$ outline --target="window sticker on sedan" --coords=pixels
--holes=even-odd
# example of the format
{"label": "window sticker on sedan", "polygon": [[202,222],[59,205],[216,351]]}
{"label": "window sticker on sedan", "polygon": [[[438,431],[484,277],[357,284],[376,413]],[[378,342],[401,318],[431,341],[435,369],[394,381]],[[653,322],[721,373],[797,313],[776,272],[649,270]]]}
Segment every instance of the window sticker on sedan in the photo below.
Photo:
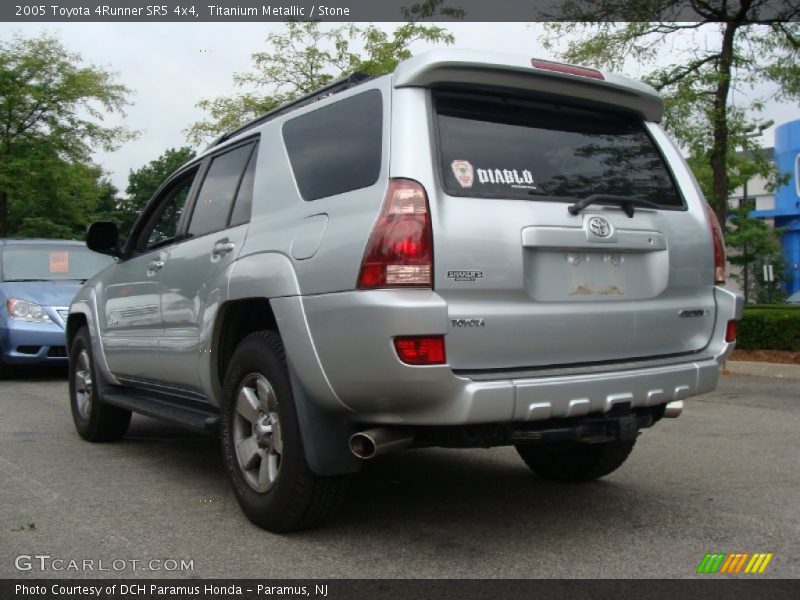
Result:
{"label": "window sticker on sedan", "polygon": [[69,271],[69,253],[66,251],[51,251],[49,255],[49,269],[50,273],[65,273]]}

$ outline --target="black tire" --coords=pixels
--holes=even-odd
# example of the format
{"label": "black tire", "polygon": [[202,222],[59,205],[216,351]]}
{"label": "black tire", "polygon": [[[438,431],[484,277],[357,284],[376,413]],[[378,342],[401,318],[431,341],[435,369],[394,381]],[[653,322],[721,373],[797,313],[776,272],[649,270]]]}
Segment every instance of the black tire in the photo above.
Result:
{"label": "black tire", "polygon": [[529,468],[543,478],[559,482],[572,483],[590,481],[610,474],[622,465],[630,454],[635,444],[635,440],[629,441],[614,441],[602,443],[560,443],[521,445],[516,446],[517,451]]}
{"label": "black tire", "polygon": [[[69,391],[71,411],[77,432],[84,439],[91,442],[108,442],[120,440],[127,432],[132,412],[103,403],[100,397],[101,378],[96,370],[93,359],[90,334],[86,326],[79,328],[71,345],[69,359]],[[88,407],[84,402],[88,399]]]}
{"label": "black tire", "polygon": [[[272,532],[281,533],[312,528],[326,520],[340,505],[345,493],[348,478],[343,476],[321,477],[312,472],[306,461],[282,343],[278,335],[270,330],[249,334],[238,346],[230,360],[224,383],[220,433],[225,469],[242,510],[253,523]],[[252,399],[248,405],[237,408],[237,403],[245,401],[246,391]],[[264,433],[267,429],[258,429],[258,424],[267,427],[271,433]],[[244,450],[237,454],[237,441]],[[265,467],[269,474],[262,478],[262,471]],[[278,466],[271,470],[269,461]]]}
{"label": "black tire", "polygon": [[0,359],[0,380],[8,378],[13,375],[12,368]]}

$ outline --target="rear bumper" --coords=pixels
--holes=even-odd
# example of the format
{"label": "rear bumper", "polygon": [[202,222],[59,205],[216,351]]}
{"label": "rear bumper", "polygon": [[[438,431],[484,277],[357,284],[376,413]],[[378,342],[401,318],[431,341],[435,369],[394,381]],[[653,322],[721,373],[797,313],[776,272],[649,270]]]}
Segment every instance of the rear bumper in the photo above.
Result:
{"label": "rear bumper", "polygon": [[716,288],[717,317],[711,341],[702,352],[665,361],[642,361],[635,363],[619,363],[583,371],[578,368],[504,375],[478,377],[453,371],[449,366],[412,367],[401,363],[394,353],[391,339],[397,335],[446,334],[448,325],[446,304],[432,291],[382,291],[365,293],[353,292],[303,298],[310,337],[319,364],[296,365],[301,369],[319,369],[329,384],[332,398],[314,397],[323,409],[338,412],[352,422],[367,424],[432,426],[538,421],[609,412],[615,405],[628,404],[633,408],[655,406],[712,391],[716,386],[720,367],[735,345],[724,341],[727,321],[741,318],[743,304],[740,296],[722,288]]}
{"label": "rear bumper", "polygon": [[0,348],[3,363],[11,365],[40,364],[65,365],[68,361],[65,345],[66,341],[64,329],[54,323],[32,323],[23,321],[7,320],[2,325],[2,343]]}

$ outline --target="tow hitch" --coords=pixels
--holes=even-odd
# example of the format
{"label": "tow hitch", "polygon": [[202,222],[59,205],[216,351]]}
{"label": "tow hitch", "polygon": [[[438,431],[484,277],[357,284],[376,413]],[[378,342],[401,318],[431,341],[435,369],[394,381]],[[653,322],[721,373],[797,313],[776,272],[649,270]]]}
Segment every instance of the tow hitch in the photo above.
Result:
{"label": "tow hitch", "polygon": [[620,414],[621,412],[582,418],[565,427],[562,422],[551,422],[561,426],[549,426],[550,422],[520,425],[510,432],[509,439],[512,444],[525,443],[554,442],[584,442],[588,443],[605,442],[614,440],[629,441],[636,439],[640,429],[651,427],[657,418],[650,412]]}

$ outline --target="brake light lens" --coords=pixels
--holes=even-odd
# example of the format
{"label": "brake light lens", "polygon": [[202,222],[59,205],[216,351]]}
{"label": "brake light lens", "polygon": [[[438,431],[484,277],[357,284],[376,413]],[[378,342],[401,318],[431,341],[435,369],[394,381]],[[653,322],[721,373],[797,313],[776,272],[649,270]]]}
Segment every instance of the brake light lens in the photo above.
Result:
{"label": "brake light lens", "polygon": [[714,211],[710,205],[706,204],[706,211],[713,240],[714,256],[714,284],[725,284],[726,280],[726,258],[723,232],[719,221]]}
{"label": "brake light lens", "polygon": [[731,343],[736,341],[738,330],[738,322],[732,320],[727,323],[725,339],[726,343]]}
{"label": "brake light lens", "polygon": [[585,77],[601,80],[605,79],[603,74],[599,71],[593,69],[562,63],[537,59],[532,59],[531,63],[534,68],[547,70],[560,73]]}
{"label": "brake light lens", "polygon": [[369,289],[391,287],[432,287],[433,237],[427,196],[423,186],[414,180],[394,179],[390,181],[379,219],[370,235],[358,280],[358,289]]}
{"label": "brake light lens", "polygon": [[400,360],[406,364],[415,365],[427,365],[444,364],[446,361],[445,357],[444,336],[407,336],[394,338],[394,343],[395,349]]}

